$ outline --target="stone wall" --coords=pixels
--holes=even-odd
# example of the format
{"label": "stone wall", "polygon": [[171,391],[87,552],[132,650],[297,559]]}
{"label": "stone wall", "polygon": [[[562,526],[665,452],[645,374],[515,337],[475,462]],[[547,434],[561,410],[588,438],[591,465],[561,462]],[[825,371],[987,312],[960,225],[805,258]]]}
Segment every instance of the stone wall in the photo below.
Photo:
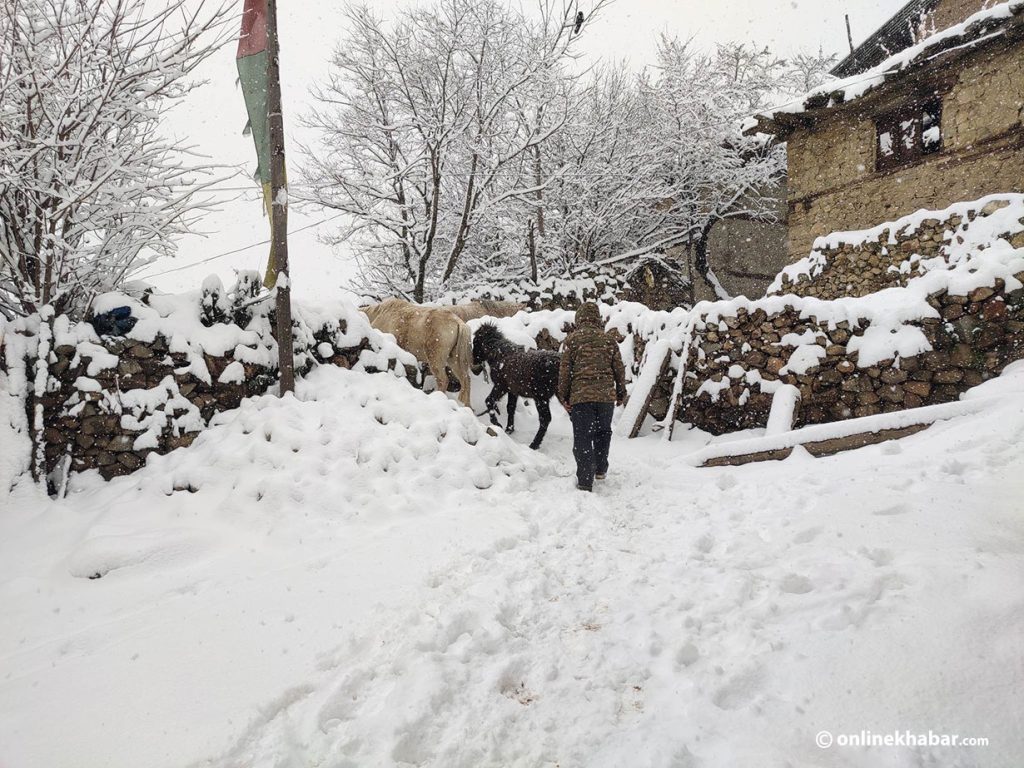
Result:
{"label": "stone wall", "polygon": [[810,256],[783,270],[768,292],[833,299],[849,296],[863,296],[887,288],[906,285],[937,258],[945,265],[955,251],[990,246],[995,240],[1004,239],[1011,247],[1024,248],[1024,222],[1017,214],[1024,211],[1024,200],[1019,196],[995,196],[971,203],[957,204],[946,210],[908,217],[866,232],[837,233],[817,240]]}
{"label": "stone wall", "polygon": [[[56,361],[50,367],[51,388],[39,399],[45,410],[43,439],[47,472],[51,472],[67,456],[73,472],[97,469],[106,480],[142,467],[149,453],[164,453],[190,444],[216,413],[238,407],[243,397],[261,395],[276,379],[276,370],[260,365],[242,364],[241,376],[222,381],[223,372],[234,362],[231,356],[204,356],[204,362],[212,377],[208,383],[191,372],[185,354],[169,352],[167,339],[160,335],[151,343],[108,338],[90,353],[70,344],[58,345],[54,350]],[[95,361],[106,354],[117,358],[116,365],[88,374]],[[154,418],[163,422],[150,439]],[[29,397],[28,408],[33,409],[37,398]]]}
{"label": "stone wall", "polygon": [[[277,381],[276,344],[272,336],[273,313],[256,307],[233,311],[222,291],[206,291],[201,295],[147,295],[142,301],[109,293],[97,301],[131,308],[134,327],[118,335],[98,336],[90,322],[75,322],[64,316],[44,320],[35,316],[5,329],[1,363],[7,371],[18,367],[16,379],[25,385],[24,404],[33,444],[33,474],[40,479],[48,476],[55,487],[69,473],[96,469],[106,479],[129,473],[144,465],[150,453],[162,454],[190,444],[219,413],[238,407],[243,398],[263,394]],[[415,360],[376,332],[353,306],[339,304],[336,315],[299,306],[293,317],[296,372],[300,377],[317,365],[333,365],[370,372],[389,371],[416,382]],[[224,311],[207,311],[218,303]]]}
{"label": "stone wall", "polygon": [[[794,384],[802,393],[795,426],[835,421],[956,400],[964,391],[998,374],[1010,362],[1024,358],[1024,289],[1008,292],[1000,279],[993,287],[978,287],[965,296],[944,292],[927,299],[940,316],[914,322],[933,349],[914,355],[888,357],[862,366],[854,339],[863,339],[872,325],[867,319],[834,321],[829,317],[815,317],[814,308],[793,297],[779,297],[789,304],[771,312],[761,307],[739,307],[734,315],[698,325],[693,337],[679,418],[714,434],[765,426],[777,384]],[[658,413],[652,404],[652,416],[664,418],[670,392],[667,380],[660,387]],[[789,337],[814,338],[813,343],[795,348],[783,342]]]}
{"label": "stone wall", "polygon": [[983,0],[940,0],[928,19],[929,28],[933,28],[937,31],[943,30],[961,22],[971,15],[992,4]]}
{"label": "stone wall", "polygon": [[[651,313],[625,326],[632,335],[639,377],[656,381],[647,413],[660,421],[667,415],[677,385],[681,393],[677,417],[715,434],[765,426],[775,391],[783,384],[794,384],[801,392],[797,426],[820,423],[946,402],[1001,372],[1008,363],[1024,358],[1024,195],[1003,195],[957,204],[943,211],[924,211],[865,231],[840,233],[821,238],[811,256],[785,269],[772,288],[774,294],[758,300],[741,299],[700,304],[689,314]],[[650,375],[663,361],[646,359],[642,351],[654,340],[667,340],[674,351],[668,370],[655,380]]]}
{"label": "stone wall", "polygon": [[[875,222],[889,221],[919,209],[942,209],[959,200],[978,198],[996,192],[1024,192],[1024,41],[1008,33],[999,41],[982,46],[947,65],[938,65],[932,76],[947,81],[933,86],[909,76],[895,80],[844,107],[826,111],[809,128],[795,130],[787,141],[789,173],[788,252],[790,262],[808,254],[815,238],[834,231],[863,229]],[[876,132],[874,119],[904,102],[913,102],[918,87],[936,87],[942,94],[942,150],[906,166],[881,172],[875,170]]]}
{"label": "stone wall", "polygon": [[628,288],[626,277],[628,270],[612,266],[583,266],[573,272],[559,277],[542,278],[536,282],[529,279],[524,279],[497,284],[487,283],[454,292],[439,299],[440,304],[454,304],[480,300],[507,301],[525,304],[531,311],[559,309],[575,310],[582,302],[595,301],[609,303],[617,301],[620,293]]}
{"label": "stone wall", "polygon": [[[53,350],[56,361],[50,368],[51,386],[39,401],[45,407],[43,444],[47,472],[53,471],[66,456],[73,472],[97,469],[106,480],[141,468],[150,453],[162,454],[191,444],[217,413],[239,407],[243,398],[262,394],[277,381],[277,369],[262,365],[236,362],[232,355],[202,357],[211,379],[197,377],[184,353],[169,352],[168,340],[159,335],[151,344],[107,337],[92,356],[74,345],[59,345]],[[315,362],[349,368],[357,366],[362,352],[370,347],[367,339],[354,347],[332,350],[333,354]],[[88,375],[97,357],[108,355],[117,357],[117,364]],[[28,408],[33,409],[37,398],[29,397]]]}
{"label": "stone wall", "polygon": [[530,311],[567,310],[573,311],[585,301],[613,304],[623,301],[642,303],[653,309],[664,309],[693,304],[693,292],[685,271],[685,264],[674,259],[672,253],[664,256],[640,256],[615,263],[584,265],[561,277],[548,277],[535,282],[526,279],[500,284],[487,284],[450,294],[439,300],[441,304],[459,303],[483,299],[524,303]]}

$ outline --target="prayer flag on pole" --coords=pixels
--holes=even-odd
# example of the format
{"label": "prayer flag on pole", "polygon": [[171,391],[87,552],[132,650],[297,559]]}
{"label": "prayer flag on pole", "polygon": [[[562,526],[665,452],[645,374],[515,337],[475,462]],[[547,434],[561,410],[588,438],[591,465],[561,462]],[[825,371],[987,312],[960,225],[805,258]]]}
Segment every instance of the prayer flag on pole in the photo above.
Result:
{"label": "prayer flag on pole", "polygon": [[[237,68],[248,117],[247,131],[251,131],[256,149],[258,165],[255,177],[261,183],[266,211],[273,228],[273,207],[271,203],[271,154],[268,109],[268,53],[267,8],[266,0],[245,0],[241,24],[241,30],[236,57]],[[269,289],[276,283],[276,264],[274,248],[272,243],[264,283]]]}

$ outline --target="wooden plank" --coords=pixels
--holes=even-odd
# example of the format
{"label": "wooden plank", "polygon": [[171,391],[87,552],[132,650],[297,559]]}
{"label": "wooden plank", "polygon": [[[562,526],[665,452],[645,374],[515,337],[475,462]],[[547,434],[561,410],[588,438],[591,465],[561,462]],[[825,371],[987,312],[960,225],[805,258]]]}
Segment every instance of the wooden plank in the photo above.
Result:
{"label": "wooden plank", "polygon": [[763,454],[803,445],[824,455],[911,434],[936,422],[978,413],[1001,404],[1005,397],[973,397],[962,400],[910,409],[807,426],[792,431],[752,438],[744,438],[722,443],[711,443],[684,458],[692,466],[713,466],[708,461],[751,455]]}
{"label": "wooden plank", "polygon": [[[656,377],[652,380],[651,385],[646,393],[633,392],[632,398],[642,394],[644,398],[643,404],[636,417],[634,424],[632,425],[628,436],[632,439],[637,437],[647,417],[650,406],[658,387],[668,370],[670,364],[672,351],[670,346],[665,345],[664,354]],[[648,361],[648,365],[651,365],[652,361]]]}
{"label": "wooden plank", "polygon": [[702,467],[737,466],[757,462],[775,460],[783,460],[791,455],[793,447],[785,448],[731,456],[725,456],[709,459],[700,466]]}
{"label": "wooden plank", "polygon": [[[810,454],[816,457],[826,456],[912,435],[930,427],[933,423],[925,423],[900,428],[860,433],[836,438],[804,443],[800,443]],[[708,459],[700,467],[735,466],[764,461],[782,460],[790,456],[794,448],[789,447],[742,454],[724,456]]]}
{"label": "wooden plank", "polygon": [[862,433],[839,438],[807,443],[803,445],[815,457],[832,455],[837,453],[912,435],[931,427],[932,423],[914,425],[901,428]]}

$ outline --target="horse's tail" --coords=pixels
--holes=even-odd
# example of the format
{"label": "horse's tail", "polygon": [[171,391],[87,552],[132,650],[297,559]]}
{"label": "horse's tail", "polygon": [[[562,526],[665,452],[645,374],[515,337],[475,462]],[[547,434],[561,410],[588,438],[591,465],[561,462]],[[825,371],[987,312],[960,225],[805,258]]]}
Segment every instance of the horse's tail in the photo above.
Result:
{"label": "horse's tail", "polygon": [[472,356],[472,337],[471,332],[467,324],[460,320],[458,324],[458,330],[454,346],[450,355],[453,372],[459,380],[460,388],[459,399],[462,404],[470,408],[470,371],[473,363]]}

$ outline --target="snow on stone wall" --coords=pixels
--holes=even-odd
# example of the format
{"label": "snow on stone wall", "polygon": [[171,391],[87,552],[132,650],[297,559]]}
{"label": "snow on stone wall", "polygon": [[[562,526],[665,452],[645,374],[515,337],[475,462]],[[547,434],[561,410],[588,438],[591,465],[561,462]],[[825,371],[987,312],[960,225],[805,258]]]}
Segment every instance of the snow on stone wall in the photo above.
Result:
{"label": "snow on stone wall", "polygon": [[[277,345],[272,334],[271,302],[252,302],[251,292],[243,286],[226,295],[216,278],[205,282],[201,291],[173,295],[147,292],[140,298],[114,293],[98,296],[93,304],[93,317],[127,306],[134,322],[130,329],[100,336],[91,322],[73,322],[64,315],[45,322],[36,316],[7,324],[4,330],[4,364],[11,397],[20,394],[31,423],[38,413],[40,422],[31,432],[36,455],[33,468],[37,475],[96,469],[106,478],[128,473],[142,466],[150,453],[163,453],[189,444],[220,412],[238,407],[244,398],[264,393],[277,381]],[[389,372],[403,378],[415,371],[415,359],[373,328],[354,306],[340,301],[331,306],[294,306],[295,366],[300,375],[323,363],[368,372]]]}
{"label": "snow on stone wall", "polygon": [[608,266],[594,268],[585,273],[575,275],[544,278],[536,282],[526,279],[503,283],[499,285],[489,284],[472,288],[442,297],[438,303],[450,304],[481,300],[508,301],[525,304],[532,309],[562,309],[575,310],[582,302],[591,301],[610,303],[617,301],[617,295],[627,288],[624,271]]}
{"label": "snow on stone wall", "polygon": [[574,311],[581,303],[591,301],[611,305],[621,302],[640,302],[651,308],[664,309],[692,305],[693,291],[689,279],[682,274],[683,266],[676,261],[654,254],[638,255],[633,258],[620,257],[618,262],[603,264],[585,264],[562,276],[545,278],[535,282],[528,280],[487,284],[450,294],[439,301],[441,305],[481,300],[495,300],[522,303],[532,310],[549,310],[560,309]]}
{"label": "snow on stone wall", "polygon": [[[796,425],[819,423],[955,400],[968,389],[998,374],[1008,364],[1024,355],[1024,195],[1001,195],[935,212],[924,212],[859,233],[839,233],[820,240],[813,256],[787,269],[774,287],[777,291],[798,286],[802,295],[775,295],[754,301],[743,299],[698,304],[691,313],[647,316],[647,337],[637,336],[638,346],[656,337],[670,338],[675,355],[669,373],[658,381],[648,412],[658,420],[666,416],[682,363],[682,349],[687,349],[678,418],[715,433],[766,426],[773,394],[783,383],[796,386],[802,395]],[[641,359],[640,368],[661,362]]]}
{"label": "snow on stone wall", "polygon": [[838,319],[796,300],[771,313],[761,306],[741,307],[715,320],[705,317],[698,324],[685,378],[679,418],[716,434],[766,425],[773,395],[782,383],[799,387],[801,398],[795,426],[840,420],[956,400],[965,391],[999,374],[1007,364],[1024,356],[1024,291],[1007,291],[1001,278],[993,287],[978,287],[965,295],[946,292],[929,298],[930,315],[897,326],[867,318]]}
{"label": "snow on stone wall", "polygon": [[970,259],[972,254],[1003,241],[1015,248],[1024,248],[1024,194],[1000,194],[965,203],[959,203],[941,211],[920,210],[913,214],[868,230],[853,232],[838,232],[817,239],[809,256],[783,269],[768,290],[769,294],[791,294],[831,299],[849,296],[862,296],[890,287],[907,285],[908,281],[933,269],[946,270]]}

